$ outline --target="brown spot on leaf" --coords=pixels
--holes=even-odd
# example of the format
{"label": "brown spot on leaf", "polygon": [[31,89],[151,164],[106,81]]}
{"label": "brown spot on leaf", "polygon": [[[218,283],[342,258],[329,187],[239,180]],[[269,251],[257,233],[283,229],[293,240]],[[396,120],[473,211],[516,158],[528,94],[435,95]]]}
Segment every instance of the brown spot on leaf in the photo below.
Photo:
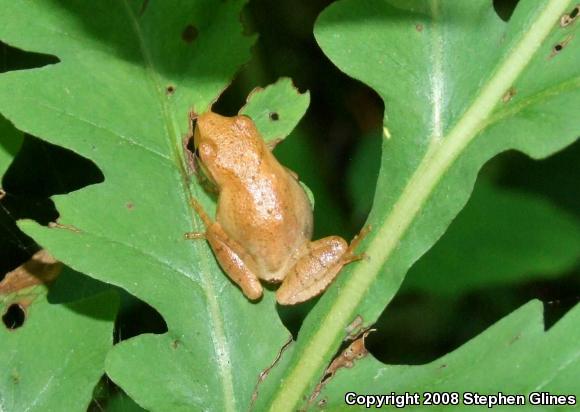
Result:
{"label": "brown spot on leaf", "polygon": [[0,295],[5,296],[10,304],[2,316],[2,322],[8,329],[13,330],[18,328],[23,325],[26,317],[26,309],[38,295],[38,293],[26,293],[25,289],[29,289],[36,285],[47,284],[53,281],[59,274],[62,268],[62,264],[54,259],[46,250],[41,250],[33,255],[31,259],[12,271],[6,274],[5,278],[0,282]]}
{"label": "brown spot on leaf", "polygon": [[417,32],[422,32],[424,28],[425,27],[421,24],[416,24],[416,26],[415,27]]}
{"label": "brown spot on leaf", "polygon": [[553,46],[552,51],[549,57],[552,58],[558,54],[562,52],[567,45],[569,44],[572,39],[573,35],[570,35],[567,37],[562,41]]}
{"label": "brown spot on leaf", "polygon": [[172,85],[170,85],[166,87],[166,91],[167,95],[172,95],[175,91],[175,87]]}
{"label": "brown spot on leaf", "polygon": [[574,23],[577,18],[579,13],[580,13],[580,4],[579,4],[569,13],[562,16],[560,20],[560,26],[562,27],[566,27]]}
{"label": "brown spot on leaf", "polygon": [[67,225],[56,222],[49,222],[48,227],[50,228],[54,228],[67,230],[71,231],[75,233],[81,233],[81,230],[72,225]]}
{"label": "brown spot on leaf", "polygon": [[515,95],[517,92],[515,88],[514,87],[510,87],[506,92],[502,98],[502,101],[505,103],[509,102]]}
{"label": "brown spot on leaf", "polygon": [[516,342],[516,341],[520,339],[521,335],[521,333],[519,333],[516,335],[508,342],[508,346],[510,346]]}
{"label": "brown spot on leaf", "polygon": [[270,120],[274,121],[278,121],[280,117],[278,113],[276,112],[270,112],[269,115]]}
{"label": "brown spot on leaf", "polygon": [[368,352],[365,345],[365,339],[370,333],[376,331],[376,329],[367,328],[362,330],[353,342],[348,346],[337,356],[333,360],[327,368],[320,382],[315,388],[308,401],[308,405],[311,405],[317,398],[327,383],[333,378],[337,371],[343,368],[352,368],[357,360],[358,361],[368,355]]}
{"label": "brown spot on leaf", "polygon": [[196,39],[198,35],[198,31],[197,28],[190,24],[183,29],[181,37],[186,43],[191,43]]}
{"label": "brown spot on leaf", "polygon": [[126,202],[126,207],[128,210],[132,210],[134,208],[134,204],[132,202],[128,202],[127,204]]}
{"label": "brown spot on leaf", "polygon": [[5,278],[0,283],[0,295],[7,295],[38,284],[47,284],[53,281],[58,275],[62,268],[62,264],[52,257],[47,251],[43,249],[34,254],[31,259],[12,271],[6,274]]}

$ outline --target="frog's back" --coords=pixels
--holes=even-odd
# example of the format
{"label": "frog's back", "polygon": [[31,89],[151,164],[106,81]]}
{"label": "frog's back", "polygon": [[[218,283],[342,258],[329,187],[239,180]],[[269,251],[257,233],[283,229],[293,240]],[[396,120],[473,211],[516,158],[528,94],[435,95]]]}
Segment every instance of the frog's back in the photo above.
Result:
{"label": "frog's back", "polygon": [[305,192],[296,179],[274,159],[274,162],[265,162],[265,167],[250,178],[236,184],[229,185],[220,192],[218,207],[217,220],[227,234],[241,245],[250,253],[257,263],[260,278],[270,281],[280,281],[298,255],[302,253],[303,247],[311,240],[313,223],[311,206]]}

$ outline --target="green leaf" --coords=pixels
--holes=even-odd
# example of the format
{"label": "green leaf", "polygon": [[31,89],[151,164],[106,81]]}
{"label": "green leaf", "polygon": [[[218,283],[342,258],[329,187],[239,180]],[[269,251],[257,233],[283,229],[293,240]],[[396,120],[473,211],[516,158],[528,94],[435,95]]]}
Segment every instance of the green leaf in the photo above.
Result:
{"label": "green leaf", "polygon": [[[347,410],[353,408],[344,404],[344,395],[348,392],[372,394],[443,392],[458,392],[460,401],[465,392],[485,394],[517,394],[526,395],[526,405],[530,405],[527,395],[533,392],[548,392],[553,395],[571,395],[580,396],[576,379],[580,373],[580,328],[580,305],[577,305],[549,330],[545,332],[542,316],[543,308],[540,301],[531,301],[455,351],[429,364],[417,366],[396,366],[384,365],[369,355],[357,362],[353,369],[340,369],[320,394],[320,399],[328,399],[326,411]],[[464,410],[468,407],[461,402],[456,407],[448,406],[444,410]],[[407,406],[404,410],[423,410],[426,406]],[[554,406],[532,407],[539,411],[553,410]]]}
{"label": "green leaf", "polygon": [[[3,315],[3,322],[0,326],[0,411],[85,411],[91,401],[93,389],[104,372],[104,363],[107,352],[112,346],[113,323],[117,308],[117,299],[114,293],[105,293],[67,304],[50,305],[46,298],[47,288],[33,277],[60,270],[61,264],[40,260],[38,253],[32,261],[8,274],[0,286],[0,311]],[[21,327],[17,321],[18,315],[25,315]]]}
{"label": "green leaf", "polygon": [[[245,2],[238,0],[225,2],[176,0],[160,2],[113,0],[94,2],[61,1],[19,2],[1,0],[0,39],[17,47],[57,55],[60,63],[34,70],[10,72],[0,76],[0,111],[22,130],[68,148],[94,162],[102,170],[105,182],[54,198],[61,217],[57,226],[46,228],[25,220],[20,227],[72,269],[125,289],[153,307],[165,318],[169,331],[162,335],[142,335],[119,343],[110,353],[105,364],[108,376],[142,407],[152,410],[241,410],[247,408],[260,372],[270,365],[288,336],[275,311],[273,296],[269,291],[260,303],[251,304],[221,271],[205,241],[185,241],[183,233],[202,230],[203,224],[190,208],[191,198],[198,198],[211,215],[215,204],[199,185],[186,160],[182,143],[189,129],[188,111],[205,112],[248,57],[253,39],[243,35],[238,15]],[[304,107],[304,98],[293,92],[290,99],[275,106],[282,113],[300,113],[293,106]],[[286,86],[273,93],[288,96]]]}
{"label": "green leaf", "polygon": [[367,217],[372,205],[375,191],[370,182],[376,182],[379,169],[380,158],[375,154],[381,150],[381,135],[377,132],[364,135],[358,144],[353,154],[353,158],[350,164],[347,182],[348,193],[353,206],[353,213],[356,217],[358,221],[363,221]]}
{"label": "green leaf", "polygon": [[[284,139],[295,128],[297,124],[304,115],[309,105],[310,97],[308,92],[301,94],[293,85],[291,79],[287,78],[281,78],[275,83],[263,89],[259,88],[253,90],[248,97],[246,105],[240,110],[240,114],[249,115],[254,121],[258,129],[266,142],[280,140]],[[294,102],[289,106],[288,101]]]}
{"label": "green leaf", "polygon": [[304,323],[281,386],[273,379],[263,391],[270,411],[294,410],[309,396],[345,335],[345,327],[360,315],[365,325],[373,323],[397,291],[407,270],[439,238],[466,201],[482,164],[501,151],[518,149],[536,158],[546,156],[573,142],[580,133],[579,123],[574,121],[580,102],[580,43],[576,40],[579,24],[560,25],[561,16],[572,11],[576,3],[570,0],[546,1],[520,0],[509,22],[504,22],[495,14],[491,2],[484,0],[464,2],[416,1],[342,0],[330,6],[320,17],[315,27],[316,38],[323,50],[340,69],[375,89],[385,102],[384,132],[381,167],[373,207],[368,220],[373,230],[361,247],[369,259],[349,266],[321,299]]}
{"label": "green leaf", "polygon": [[555,277],[574,268],[580,257],[580,221],[536,195],[502,190],[483,180],[478,183],[468,203],[436,245],[411,268],[404,282],[405,289],[417,289],[444,295],[458,295],[482,287],[521,282],[537,279]]}

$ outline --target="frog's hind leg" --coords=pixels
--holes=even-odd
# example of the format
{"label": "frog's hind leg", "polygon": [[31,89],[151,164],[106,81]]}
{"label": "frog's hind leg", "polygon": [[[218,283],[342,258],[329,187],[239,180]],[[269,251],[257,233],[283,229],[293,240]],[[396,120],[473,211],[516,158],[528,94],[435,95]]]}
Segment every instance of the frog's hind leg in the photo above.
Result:
{"label": "frog's hind leg", "polygon": [[257,265],[252,257],[245,251],[243,247],[226,235],[221,227],[218,223],[214,223],[206,230],[206,238],[210,245],[213,251],[215,256],[223,270],[231,280],[235,282],[242,290],[245,296],[251,300],[255,300],[261,297],[263,293],[263,289],[258,278],[255,273]]}
{"label": "frog's hind leg", "polygon": [[240,287],[245,296],[252,300],[256,300],[262,296],[263,290],[258,278],[255,273],[257,266],[254,260],[245,250],[241,245],[232,239],[225,233],[219,223],[212,221],[203,208],[195,199],[192,199],[192,205],[200,217],[206,229],[205,233],[200,233],[194,232],[185,234],[187,239],[200,239],[205,238],[208,242],[219,264],[228,277]]}
{"label": "frog's hind leg", "polygon": [[310,243],[307,253],[302,256],[290,270],[276,294],[277,301],[281,304],[288,305],[299,303],[309,299],[319,294],[327,288],[330,283],[334,280],[344,265],[357,260],[364,258],[364,254],[357,255],[353,252],[368,231],[365,227],[349,246],[345,240],[337,236],[331,236]]}

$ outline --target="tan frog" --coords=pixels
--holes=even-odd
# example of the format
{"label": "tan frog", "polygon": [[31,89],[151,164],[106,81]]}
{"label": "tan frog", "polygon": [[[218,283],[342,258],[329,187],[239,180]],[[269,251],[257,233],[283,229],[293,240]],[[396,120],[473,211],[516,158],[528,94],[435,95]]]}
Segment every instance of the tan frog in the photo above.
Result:
{"label": "tan frog", "polygon": [[243,115],[225,117],[212,112],[207,112],[196,119],[193,133],[197,164],[205,176],[215,185],[219,193],[215,222],[211,219],[195,199],[192,203],[205,225],[205,233],[189,233],[186,237],[207,239],[222,269],[242,290],[249,299],[254,300],[262,296],[263,290],[259,279],[273,283],[282,283],[276,294],[277,301],[284,305],[295,304],[310,299],[325,290],[344,265],[361,258],[353,252],[367,230],[363,230],[350,245],[341,237],[331,236],[312,242],[313,216],[311,205],[295,174],[281,165],[273,155],[250,118]]}

